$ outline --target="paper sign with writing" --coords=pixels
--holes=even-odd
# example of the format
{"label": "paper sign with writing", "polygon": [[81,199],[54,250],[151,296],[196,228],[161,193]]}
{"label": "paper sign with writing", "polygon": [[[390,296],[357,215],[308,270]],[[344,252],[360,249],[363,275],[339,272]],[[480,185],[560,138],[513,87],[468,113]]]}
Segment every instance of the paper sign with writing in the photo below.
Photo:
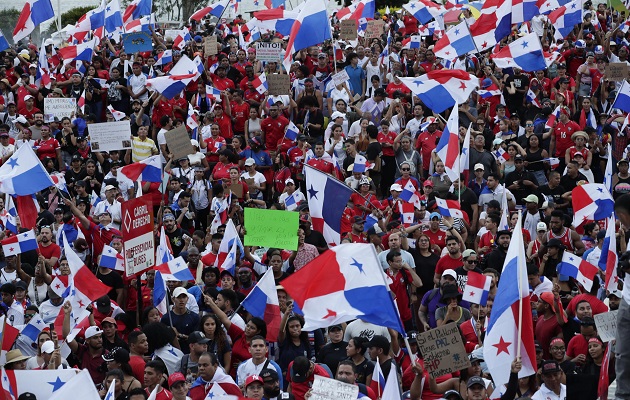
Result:
{"label": "paper sign with writing", "polygon": [[76,98],[44,98],[44,118],[45,122],[50,122],[54,121],[55,117],[59,120],[64,117],[71,117],[74,112],[76,112]]}
{"label": "paper sign with writing", "polygon": [[268,92],[271,95],[288,95],[290,88],[290,79],[288,75],[284,74],[267,74],[266,77],[269,88]]}
{"label": "paper sign with writing", "polygon": [[341,85],[344,83],[349,81],[349,76],[346,70],[344,69],[337,73],[332,76],[332,79],[335,86]]}
{"label": "paper sign with writing", "polygon": [[178,36],[181,31],[176,29],[175,30],[171,29],[168,29],[164,31],[164,39],[169,38],[172,40],[173,40]]}
{"label": "paper sign with writing", "polygon": [[597,332],[603,342],[607,342],[616,338],[617,332],[617,310],[616,310],[598,314],[592,317],[594,318],[596,324]]}
{"label": "paper sign with writing", "polygon": [[258,246],[278,248],[290,250],[297,250],[298,246],[298,241],[297,232],[299,225],[299,213],[276,210],[268,210],[267,209],[249,208],[245,208],[245,224],[246,232],[244,245],[249,246]]}
{"label": "paper sign with writing", "polygon": [[167,144],[169,152],[174,155],[174,160],[188,156],[190,154],[194,154],[195,152],[192,145],[190,141],[190,137],[184,125],[179,127],[165,133],[165,137]]}
{"label": "paper sign with writing", "polygon": [[628,66],[624,63],[607,63],[605,74],[606,74],[606,78],[612,81],[621,81],[629,77],[628,70]]}
{"label": "paper sign with writing", "polygon": [[96,123],[88,125],[88,130],[92,152],[98,152],[131,149],[131,135],[130,120],[123,120],[121,121],[100,123]]}
{"label": "paper sign with writing", "polygon": [[218,53],[217,46],[217,37],[213,35],[205,37],[204,44],[204,55],[207,56],[215,55]]}
{"label": "paper sign with writing", "polygon": [[315,375],[312,387],[312,394],[309,400],[356,400],[358,395],[358,386],[346,383],[317,375]]}
{"label": "paper sign with writing", "polygon": [[430,374],[434,378],[469,367],[471,365],[462,341],[460,332],[455,321],[437,328],[418,334],[417,341],[420,350],[424,357],[424,363],[427,370]]}
{"label": "paper sign with writing", "polygon": [[147,51],[151,51],[153,48],[151,35],[146,32],[132,32],[134,33],[123,34],[123,47],[126,53],[133,53]]}
{"label": "paper sign with writing", "polygon": [[283,51],[281,43],[257,42],[256,45],[256,56],[259,61],[270,62],[278,62],[282,57]]}
{"label": "paper sign with writing", "polygon": [[365,40],[369,41],[375,38],[380,39],[383,33],[384,27],[384,20],[370,20],[367,24],[365,34]]}
{"label": "paper sign with writing", "polygon": [[343,40],[356,40],[358,33],[357,21],[352,19],[342,20],[340,26],[340,38]]}

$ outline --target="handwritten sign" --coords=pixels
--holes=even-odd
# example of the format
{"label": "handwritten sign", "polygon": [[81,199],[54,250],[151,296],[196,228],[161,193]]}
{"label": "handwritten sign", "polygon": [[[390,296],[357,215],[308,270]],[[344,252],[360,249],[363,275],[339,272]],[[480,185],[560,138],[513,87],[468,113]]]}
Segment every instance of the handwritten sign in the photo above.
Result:
{"label": "handwritten sign", "polygon": [[346,70],[345,69],[335,74],[332,77],[333,82],[335,86],[337,86],[341,85],[346,82],[348,82],[350,78]]}
{"label": "handwritten sign", "polygon": [[124,120],[122,121],[90,124],[88,127],[92,152],[98,152],[131,149],[131,129],[129,120]]}
{"label": "handwritten sign", "polygon": [[367,24],[365,34],[365,38],[368,42],[375,38],[380,40],[383,33],[384,27],[384,20],[370,20]]}
{"label": "handwritten sign", "polygon": [[268,92],[271,95],[287,95],[290,89],[290,79],[288,75],[284,74],[267,74],[266,77],[269,88]]}
{"label": "handwritten sign", "polygon": [[179,30],[168,29],[164,31],[164,38],[166,39],[171,38],[169,39],[173,40],[178,36],[181,31]]}
{"label": "handwritten sign", "polygon": [[71,117],[76,110],[76,98],[44,98],[44,120],[47,122],[52,122],[56,118],[59,120],[64,117]]}
{"label": "handwritten sign", "polygon": [[340,26],[340,38],[343,40],[356,40],[358,33],[357,21],[353,19],[342,20]]}
{"label": "handwritten sign", "polygon": [[194,154],[195,152],[191,143],[190,138],[186,129],[184,125],[179,127],[165,133],[165,137],[170,154],[171,152],[174,156],[174,160],[187,157],[190,154]]}
{"label": "handwritten sign", "polygon": [[462,341],[460,332],[455,321],[440,327],[418,334],[417,341],[420,350],[424,357],[425,366],[432,377],[436,378],[443,375],[469,367],[471,365]]}
{"label": "handwritten sign", "polygon": [[133,53],[146,51],[150,51],[153,49],[152,40],[151,36],[146,32],[132,32],[134,33],[123,34],[123,39],[122,39],[124,51],[128,53]]}
{"label": "handwritten sign", "polygon": [[282,57],[283,51],[281,43],[265,42],[256,42],[256,56],[259,61],[270,62],[278,62]]}
{"label": "handwritten sign", "polygon": [[597,329],[597,332],[603,342],[607,342],[616,338],[617,332],[617,310],[601,313],[592,317],[595,321]]}
{"label": "handwritten sign", "polygon": [[275,210],[270,210],[254,208],[245,208],[245,226],[246,230],[245,241],[245,246],[253,246],[271,247],[297,251],[298,245],[297,231],[299,226],[299,213]]}
{"label": "handwritten sign", "polygon": [[605,73],[607,78],[612,81],[622,81],[629,77],[628,70],[628,66],[624,63],[609,63],[606,67]]}
{"label": "handwritten sign", "polygon": [[356,400],[358,393],[358,386],[345,383],[337,380],[315,375],[312,387],[312,394],[309,400]]}
{"label": "handwritten sign", "polygon": [[217,37],[213,35],[205,37],[204,42],[204,55],[207,56],[215,55],[218,53],[217,46]]}

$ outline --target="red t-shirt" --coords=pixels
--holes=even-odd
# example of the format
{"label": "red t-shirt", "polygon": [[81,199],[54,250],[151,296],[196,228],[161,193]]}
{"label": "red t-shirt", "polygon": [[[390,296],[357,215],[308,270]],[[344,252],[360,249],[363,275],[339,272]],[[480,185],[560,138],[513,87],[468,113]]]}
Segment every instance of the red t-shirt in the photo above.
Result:
{"label": "red t-shirt", "polygon": [[90,227],[89,232],[92,239],[94,251],[94,262],[96,259],[102,252],[105,244],[109,245],[111,243],[114,236],[123,237],[120,231],[116,229],[112,228],[107,229],[90,221]]}
{"label": "red t-shirt", "polygon": [[131,355],[129,363],[133,372],[134,377],[142,383],[144,382],[144,371],[146,363],[143,357],[135,355]]}
{"label": "red t-shirt", "polygon": [[415,146],[421,153],[423,162],[422,167],[423,169],[428,170],[430,165],[431,156],[431,152],[435,149],[437,144],[436,140],[438,140],[441,136],[442,132],[436,129],[432,134],[427,131],[421,133],[418,136]]}
{"label": "red t-shirt", "polygon": [[450,254],[446,254],[439,259],[436,265],[435,274],[439,274],[441,276],[445,270],[450,269],[454,270],[462,266],[463,262],[461,256],[455,259],[450,256]]}
{"label": "red t-shirt", "polygon": [[284,133],[285,127],[289,125],[289,120],[283,116],[278,116],[277,118],[273,118],[269,117],[264,119],[261,123],[261,129],[264,133],[265,137],[265,143],[267,150],[271,151],[275,151],[280,143],[284,137],[285,131]]}
{"label": "red t-shirt", "polygon": [[220,162],[218,163],[217,163],[213,169],[212,174],[212,179],[215,180],[228,180],[230,179],[229,170],[236,165],[232,163],[224,164]]}
{"label": "red t-shirt", "polygon": [[536,323],[535,330],[535,335],[536,339],[542,348],[543,350],[543,355],[544,359],[550,359],[551,356],[549,350],[549,346],[552,339],[562,332],[562,329],[558,323],[554,314],[549,319],[545,320],[542,315],[539,315]]}
{"label": "red t-shirt", "polygon": [[389,267],[386,272],[388,276],[393,282],[388,285],[394,294],[400,315],[402,321],[408,321],[412,318],[410,306],[410,300],[408,292],[408,282],[410,285],[413,279],[409,271],[402,269],[398,271],[394,271]]}
{"label": "red t-shirt", "polygon": [[231,365],[229,370],[229,374],[233,377],[235,377],[238,366],[242,361],[245,361],[251,358],[251,354],[249,351],[249,345],[245,337],[244,332],[241,328],[232,323],[229,328],[227,332],[233,342],[232,347],[232,352]]}
{"label": "red t-shirt", "polygon": [[250,105],[244,101],[241,105],[235,102],[231,102],[231,115],[235,118],[234,125],[234,131],[241,133],[244,132],[245,123],[249,117],[249,113]]}
{"label": "red t-shirt", "polygon": [[572,134],[580,130],[579,125],[575,122],[570,120],[564,125],[561,121],[557,123],[553,130],[553,134],[555,138],[555,157],[564,157],[566,150],[572,146],[573,142],[571,138]]}
{"label": "red t-shirt", "polygon": [[333,164],[323,159],[310,159],[307,164],[325,173],[332,174],[330,175],[334,174],[335,170]]}
{"label": "red t-shirt", "polygon": [[227,139],[231,139],[233,137],[232,124],[231,118],[229,117],[224,113],[223,113],[221,117],[215,117],[215,123],[219,124],[220,130],[220,134],[223,138]]}
{"label": "red t-shirt", "polygon": [[446,246],[445,239],[446,241],[447,232],[443,230],[439,229],[438,231],[434,233],[429,229],[423,231],[423,234],[427,235],[429,237],[431,244],[435,244],[440,247],[440,249],[444,248],[445,244]]}
{"label": "red t-shirt", "polygon": [[44,158],[49,157],[54,159],[57,157],[56,150],[60,149],[60,145],[56,139],[50,136],[47,140],[41,139],[36,141],[35,145],[37,148],[37,154],[40,160],[44,160]]}
{"label": "red t-shirt", "polygon": [[[382,132],[378,134],[377,139],[380,144],[385,143],[389,144],[393,146],[394,140],[397,136],[395,132],[388,131],[389,132],[385,133]],[[387,147],[383,146],[382,149],[383,156],[387,156],[394,157],[395,153],[393,147]]]}
{"label": "red t-shirt", "polygon": [[[40,254],[46,259],[49,259],[55,257],[58,259],[61,257],[61,251],[60,246],[54,243],[52,243],[47,246],[43,246],[40,242],[39,246],[39,250]],[[53,270],[57,268],[58,268],[58,262],[53,266]]]}
{"label": "red t-shirt", "polygon": [[226,146],[226,139],[221,136],[219,136],[215,139],[212,137],[203,140],[207,143],[207,149],[206,158],[209,163],[214,162],[220,161],[218,155],[208,155],[208,153],[215,153]]}
{"label": "red t-shirt", "polygon": [[292,392],[296,400],[304,400],[304,396],[306,392],[310,389],[314,381],[314,375],[317,375],[329,378],[331,378],[328,373],[324,368],[317,364],[314,365],[313,373],[309,376],[305,382],[300,383],[292,382],[291,377],[291,370],[293,365],[293,361],[289,364],[286,376],[286,381],[291,384]]}

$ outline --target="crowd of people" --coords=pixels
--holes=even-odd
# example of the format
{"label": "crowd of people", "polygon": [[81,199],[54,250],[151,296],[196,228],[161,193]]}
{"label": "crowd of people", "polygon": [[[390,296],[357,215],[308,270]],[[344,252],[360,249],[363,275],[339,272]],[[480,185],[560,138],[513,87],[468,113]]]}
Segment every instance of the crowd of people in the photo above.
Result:
{"label": "crowd of people", "polygon": [[[240,16],[230,23],[191,25],[192,40],[178,50],[160,29],[151,30],[154,51],[128,54],[118,40],[103,38],[91,61],[63,63],[49,38],[41,47],[29,42],[0,52],[0,156],[4,165],[21,145],[32,147],[48,173],[63,173],[67,192],[54,185],[36,195],[38,213],[35,225],[17,227],[36,230],[39,249],[1,258],[0,290],[6,322],[22,330],[35,317],[47,324],[34,341],[21,334],[6,356],[5,370],[76,368],[87,369],[102,398],[113,384],[116,399],[144,400],[154,391],[157,399],[198,400],[226,394],[258,399],[309,399],[315,375],[359,386],[359,397],[379,398],[384,387],[372,377],[377,362],[385,379],[394,368],[406,399],[597,399],[600,374],[617,383],[616,399],[630,399],[629,349],[622,330],[629,326],[630,291],[623,286],[623,271],[629,267],[626,229],[630,228],[630,180],[626,114],[612,106],[622,82],[606,77],[608,63],[630,63],[624,16],[604,3],[594,5],[585,1],[584,19],[565,39],[554,39],[552,26],[543,14],[513,29],[502,46],[532,30],[555,60],[546,70],[524,72],[518,68],[498,69],[487,53],[442,60],[432,53],[437,37],[424,36],[419,48],[409,48],[409,39],[425,30],[415,17],[404,10],[374,17],[385,22],[381,39],[337,41],[340,22],[332,15],[335,40],[298,50],[288,72],[280,62],[259,62],[255,44],[244,45],[232,28],[246,23]],[[406,329],[409,349],[399,332],[358,319],[310,332],[282,282],[333,246],[312,226],[304,164],[340,179],[354,191],[339,220],[340,242],[373,244]],[[514,359],[508,384],[495,388],[483,356],[483,342],[511,236],[521,216],[536,343],[537,374],[520,378],[521,358]],[[194,280],[167,282],[169,310],[163,314],[154,304],[155,269],[130,277],[99,262],[105,245],[123,253],[121,204],[140,193],[153,202],[155,243],[167,242],[174,257],[183,257]],[[399,79],[448,68],[464,70],[478,77],[483,95],[476,92],[458,108],[460,147],[470,126],[469,171],[453,181],[435,150],[450,112],[434,113]],[[572,190],[581,185],[609,180],[619,222],[615,228],[621,279],[613,290],[604,289],[605,270],[599,271],[590,290],[556,269],[567,251],[597,266],[606,236],[605,219],[573,226]],[[232,273],[215,262],[229,221],[244,235],[244,211],[248,206],[299,213],[298,250],[243,246]],[[112,290],[89,306],[90,316],[79,336],[62,342],[71,332],[72,306],[52,284],[72,273],[60,239],[63,233],[95,276]],[[418,334],[454,322],[458,325],[472,366],[433,379],[429,374],[416,340]],[[273,270],[282,318],[278,340],[269,342],[266,323],[239,305],[269,268]],[[182,57],[203,59],[204,73],[171,99],[148,86],[146,80],[167,74]],[[130,123],[131,149],[105,152],[91,148],[90,125],[117,121],[121,112]],[[169,182],[133,182],[118,172],[121,167],[159,155]],[[463,302],[462,294],[471,270],[493,278],[486,305]],[[188,130],[195,153],[176,159],[167,146],[165,133],[183,125]],[[261,93],[256,86],[259,74],[289,74],[292,89],[284,95]],[[73,98],[86,104],[65,118],[44,118],[46,98]],[[606,343],[599,336],[594,316],[618,309],[619,337]],[[442,215],[436,203],[440,199],[457,201],[464,218]],[[6,223],[10,197],[0,197],[1,238],[13,235]],[[217,55],[204,55],[204,36],[217,34]],[[50,67],[50,85],[42,84],[38,62],[44,57]],[[411,186],[420,198],[411,204],[400,195]],[[279,36],[264,32],[260,40],[285,43]],[[343,70],[350,77],[343,84],[330,78]],[[291,123],[300,130],[294,141],[286,135]],[[156,64],[166,50],[172,51],[172,61]],[[463,7],[460,19],[475,20],[469,8]],[[613,165],[612,177],[606,178],[606,165]],[[33,400],[33,394],[23,393],[18,399]],[[500,227],[505,214],[510,229]]]}

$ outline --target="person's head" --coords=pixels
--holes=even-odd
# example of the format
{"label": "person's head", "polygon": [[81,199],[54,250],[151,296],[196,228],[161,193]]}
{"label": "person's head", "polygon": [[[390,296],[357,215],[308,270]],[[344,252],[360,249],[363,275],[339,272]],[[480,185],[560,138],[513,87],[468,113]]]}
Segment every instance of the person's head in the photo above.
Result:
{"label": "person's head", "polygon": [[562,371],[557,361],[552,360],[546,360],[542,362],[541,371],[542,369],[542,378],[543,382],[548,389],[553,391],[559,394],[561,384]]}
{"label": "person's head", "polygon": [[467,400],[486,400],[487,396],[486,388],[484,380],[479,376],[473,376],[468,379],[467,386]]}
{"label": "person's head", "polygon": [[490,173],[487,178],[487,187],[493,190],[498,186],[500,181],[500,177],[499,175],[494,173]]}
{"label": "person's head", "polygon": [[376,360],[380,356],[387,356],[390,351],[391,345],[389,341],[385,336],[379,335],[374,335],[373,337],[367,344],[370,357],[372,360]]}
{"label": "person's head", "polygon": [[390,250],[390,251],[395,250],[400,250],[401,242],[400,236],[398,233],[389,234],[388,243]]}
{"label": "person's head", "polygon": [[357,379],[356,366],[352,360],[343,360],[338,363],[335,379],[342,382],[349,384],[355,384]]}
{"label": "person's head", "polygon": [[26,370],[26,362],[29,357],[22,354],[22,352],[18,349],[14,349],[6,352],[6,359],[5,363],[4,368],[8,370]]}
{"label": "person's head", "polygon": [[276,370],[268,367],[262,369],[259,376],[263,379],[263,390],[266,398],[273,398],[277,397],[280,393],[281,389],[279,383],[279,376]]}
{"label": "person's head", "polygon": [[452,256],[458,255],[460,251],[460,244],[458,239],[454,236],[447,236],[447,237],[445,241],[447,247],[448,253]]}
{"label": "person's head", "polygon": [[351,357],[358,355],[363,356],[367,350],[367,344],[368,340],[364,337],[356,336],[349,340],[346,349],[346,356]]}
{"label": "person's head", "polygon": [[580,300],[576,305],[575,311],[576,315],[575,316],[581,321],[585,319],[586,318],[592,318],[593,314],[592,313],[592,309],[590,303],[586,300]]}
{"label": "person's head", "polygon": [[267,346],[266,341],[264,337],[259,335],[254,335],[250,341],[249,352],[254,360],[257,361],[263,360],[266,356],[267,350]]}
{"label": "person's head", "polygon": [[[238,300],[236,292],[230,289],[223,289],[217,296],[216,304],[221,310],[225,312],[230,311],[236,308],[238,304]],[[226,275],[222,274],[222,277]]]}
{"label": "person's head", "polygon": [[152,389],[157,385],[161,384],[162,376],[167,372],[167,368],[162,360],[157,359],[148,362],[145,364],[144,373],[144,385],[149,388]]}
{"label": "person's head", "polygon": [[297,338],[301,337],[302,333],[302,328],[304,325],[304,320],[302,316],[298,315],[294,315],[289,317],[287,321],[287,328],[290,338]]}
{"label": "person's head", "polygon": [[99,327],[95,326],[90,326],[85,332],[85,341],[88,346],[91,350],[96,351],[103,349],[103,340],[102,335],[103,331]]}
{"label": "person's head", "polygon": [[113,340],[116,335],[117,331],[117,323],[115,319],[111,317],[107,317],[101,322],[101,326],[103,333],[104,337],[110,340]]}
{"label": "person's head", "polygon": [[511,232],[506,230],[502,231],[497,232],[496,239],[496,244],[497,244],[499,248],[504,249],[502,250],[507,251],[511,238]]}
{"label": "person's head", "polygon": [[292,382],[298,383],[302,383],[306,381],[312,374],[314,370],[314,364],[307,357],[303,356],[299,356],[294,359],[291,369],[290,367],[290,374]]}
{"label": "person's head", "polygon": [[132,353],[143,355],[147,353],[149,349],[148,344],[147,337],[145,333],[139,330],[134,330],[129,333],[127,338],[130,349]]}

